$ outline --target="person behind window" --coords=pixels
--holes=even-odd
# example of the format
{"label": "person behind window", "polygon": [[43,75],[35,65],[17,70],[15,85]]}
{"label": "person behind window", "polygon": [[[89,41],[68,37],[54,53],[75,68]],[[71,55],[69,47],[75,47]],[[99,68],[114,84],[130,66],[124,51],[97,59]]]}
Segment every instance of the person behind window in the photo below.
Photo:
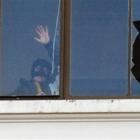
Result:
{"label": "person behind window", "polygon": [[39,43],[43,45],[46,49],[48,53],[48,56],[51,61],[51,64],[49,61],[42,59],[39,58],[34,61],[31,70],[31,78],[32,79],[28,80],[21,78],[19,84],[19,85],[12,95],[17,96],[33,96],[38,95],[36,96],[54,95],[58,95],[59,93],[59,56],[58,49],[56,50],[55,55],[56,58],[54,62],[54,70],[52,74],[51,70],[52,72],[52,59],[53,51],[52,42],[50,39],[50,38],[47,26],[46,27],[40,26],[38,26],[35,30],[38,36],[38,37],[33,38]]}

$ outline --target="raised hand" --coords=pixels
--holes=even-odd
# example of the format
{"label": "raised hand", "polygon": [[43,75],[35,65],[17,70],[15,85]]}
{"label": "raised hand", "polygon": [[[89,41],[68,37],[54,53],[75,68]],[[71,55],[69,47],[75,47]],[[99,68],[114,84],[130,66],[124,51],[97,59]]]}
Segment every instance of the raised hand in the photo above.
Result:
{"label": "raised hand", "polygon": [[43,27],[42,25],[38,26],[37,27],[35,30],[38,36],[39,37],[34,37],[34,39],[38,42],[42,44],[46,44],[45,45],[49,43],[50,42],[50,38],[47,26]]}

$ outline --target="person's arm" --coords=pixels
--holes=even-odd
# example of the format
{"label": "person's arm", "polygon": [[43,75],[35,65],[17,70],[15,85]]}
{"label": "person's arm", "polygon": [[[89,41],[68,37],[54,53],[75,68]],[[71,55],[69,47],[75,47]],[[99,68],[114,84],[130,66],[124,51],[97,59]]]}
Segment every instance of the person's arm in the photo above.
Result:
{"label": "person's arm", "polygon": [[49,56],[48,56],[51,61],[52,61],[52,51],[53,47],[52,46],[53,44],[50,38],[49,33],[47,26],[43,27],[42,25],[38,26],[37,27],[35,30],[37,34],[37,37],[34,37],[34,38],[37,42],[41,44],[41,46],[45,47],[45,49],[46,49]]}
{"label": "person's arm", "polygon": [[[50,59],[52,63],[53,59],[52,61],[53,57],[53,43],[50,38],[49,33],[47,26],[43,27],[42,25],[38,26],[37,27],[35,30],[38,36],[34,38],[38,43],[43,44],[40,46],[44,46],[47,51],[49,59]],[[55,50],[55,57],[54,64],[55,66],[53,76],[54,74],[54,78],[58,73],[59,61],[60,60],[59,57],[59,50],[57,47]]]}

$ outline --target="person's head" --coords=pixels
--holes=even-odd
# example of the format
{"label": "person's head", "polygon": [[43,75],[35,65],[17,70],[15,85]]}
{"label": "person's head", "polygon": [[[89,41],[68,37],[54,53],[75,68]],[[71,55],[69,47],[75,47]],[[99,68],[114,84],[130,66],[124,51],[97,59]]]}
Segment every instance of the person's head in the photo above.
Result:
{"label": "person's head", "polygon": [[32,79],[38,81],[38,82],[42,82],[46,80],[50,81],[48,80],[50,80],[51,68],[51,64],[47,61],[43,59],[36,59],[38,60],[34,61],[33,66],[32,64],[31,75]]}

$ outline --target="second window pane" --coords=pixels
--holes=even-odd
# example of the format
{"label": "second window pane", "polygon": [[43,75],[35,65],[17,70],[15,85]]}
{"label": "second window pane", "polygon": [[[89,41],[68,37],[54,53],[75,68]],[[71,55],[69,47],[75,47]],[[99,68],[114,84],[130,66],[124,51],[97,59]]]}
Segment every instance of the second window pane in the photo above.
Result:
{"label": "second window pane", "polygon": [[71,60],[70,83],[70,91],[71,95],[76,96],[117,96],[126,95],[128,91],[128,35],[129,31],[128,12],[128,0],[84,0],[72,0],[72,17],[71,48]]}

